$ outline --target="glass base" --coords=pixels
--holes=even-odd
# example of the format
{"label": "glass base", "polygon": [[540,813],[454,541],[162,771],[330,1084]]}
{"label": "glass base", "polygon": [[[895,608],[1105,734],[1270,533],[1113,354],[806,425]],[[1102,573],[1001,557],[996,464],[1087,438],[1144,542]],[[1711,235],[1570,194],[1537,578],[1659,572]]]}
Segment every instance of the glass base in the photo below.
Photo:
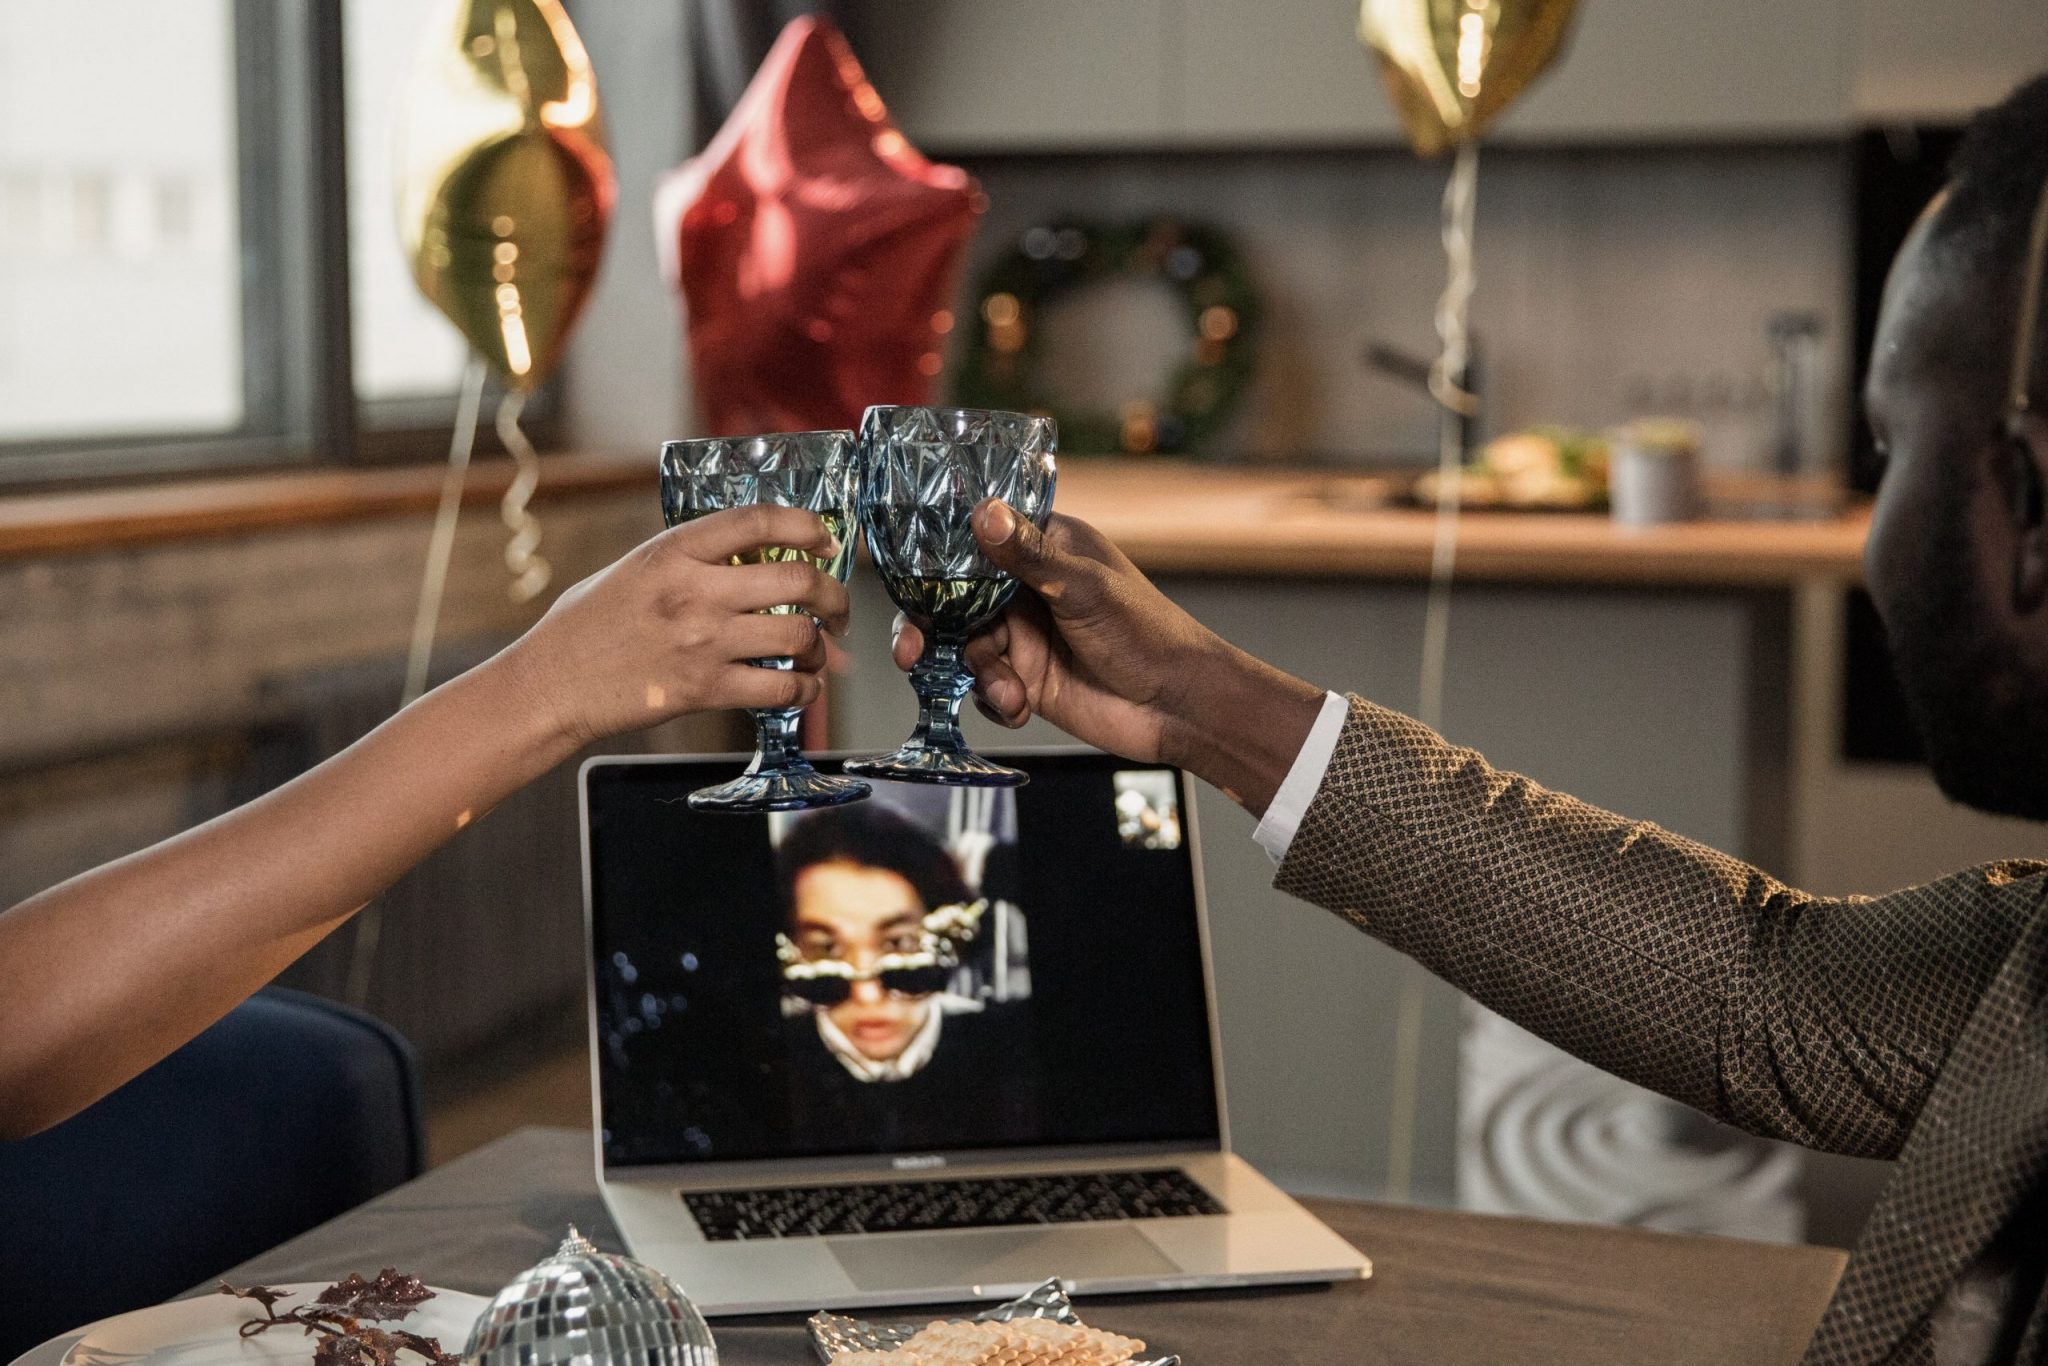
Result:
{"label": "glass base", "polygon": [[699,790],[689,795],[688,804],[692,810],[739,814],[815,809],[842,805],[869,797],[873,791],[869,784],[854,779],[823,775],[808,765],[747,773],[727,783]]}
{"label": "glass base", "polygon": [[966,748],[938,748],[914,740],[889,755],[847,760],[842,766],[845,773],[881,780],[954,786],[1005,788],[1022,786],[1030,782],[1027,773],[988,760]]}

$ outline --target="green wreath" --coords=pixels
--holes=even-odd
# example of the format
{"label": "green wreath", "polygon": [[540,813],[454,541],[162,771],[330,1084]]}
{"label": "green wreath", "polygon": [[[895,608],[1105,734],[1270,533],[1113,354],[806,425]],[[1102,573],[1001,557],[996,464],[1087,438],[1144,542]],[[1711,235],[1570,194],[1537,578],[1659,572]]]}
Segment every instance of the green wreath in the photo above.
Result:
{"label": "green wreath", "polygon": [[[973,331],[954,388],[962,405],[1050,414],[1059,423],[1062,449],[1079,453],[1174,453],[1197,449],[1224,425],[1251,381],[1261,306],[1243,259],[1228,235],[1213,227],[1163,216],[1116,224],[1065,218],[1031,229],[984,273],[974,293]],[[1190,327],[1190,353],[1168,378],[1162,395],[1134,400],[1117,412],[1071,410],[1045,390],[1041,377],[1040,309],[1063,294],[1120,275],[1159,280],[1174,290]]]}

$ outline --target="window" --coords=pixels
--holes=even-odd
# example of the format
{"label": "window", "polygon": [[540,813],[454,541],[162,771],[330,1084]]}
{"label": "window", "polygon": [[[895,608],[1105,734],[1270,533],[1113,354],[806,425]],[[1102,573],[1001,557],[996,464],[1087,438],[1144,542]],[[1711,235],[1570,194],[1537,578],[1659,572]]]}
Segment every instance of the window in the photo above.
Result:
{"label": "window", "polygon": [[392,174],[399,100],[428,25],[447,16],[443,8],[416,0],[347,0],[345,9],[347,150],[354,369],[357,393],[366,401],[383,405],[427,399],[429,408],[444,407],[458,382],[468,353],[457,331],[419,294],[400,246]]}
{"label": "window", "polygon": [[231,0],[107,0],[91,6],[50,5],[41,0],[0,1],[0,225],[0,441],[146,433],[226,433],[244,421],[233,24]]}
{"label": "window", "polygon": [[444,448],[466,350],[456,331],[418,295],[399,245],[390,175],[398,101],[428,23],[446,10],[417,0],[0,0],[0,386],[0,483],[300,460],[437,456]]}

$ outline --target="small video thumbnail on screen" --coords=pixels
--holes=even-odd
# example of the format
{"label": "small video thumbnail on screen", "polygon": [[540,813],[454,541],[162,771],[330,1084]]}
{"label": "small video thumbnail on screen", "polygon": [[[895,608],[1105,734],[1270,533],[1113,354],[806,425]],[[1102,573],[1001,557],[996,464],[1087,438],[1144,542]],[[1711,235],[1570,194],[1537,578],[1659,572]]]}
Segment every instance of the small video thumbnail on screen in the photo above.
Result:
{"label": "small video thumbnail on screen", "polygon": [[1171,770],[1120,770],[1113,775],[1114,802],[1118,831],[1125,846],[1153,850],[1175,850],[1181,846],[1183,837],[1177,778]]}

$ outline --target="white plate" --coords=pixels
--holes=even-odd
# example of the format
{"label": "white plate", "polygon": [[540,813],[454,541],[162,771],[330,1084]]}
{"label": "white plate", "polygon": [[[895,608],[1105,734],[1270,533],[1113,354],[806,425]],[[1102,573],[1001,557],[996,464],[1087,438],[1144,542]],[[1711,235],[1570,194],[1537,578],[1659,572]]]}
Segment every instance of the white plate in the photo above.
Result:
{"label": "white plate", "polygon": [[[242,1366],[272,1366],[273,1362],[310,1366],[316,1341],[299,1328],[282,1325],[248,1339],[239,1336],[240,1325],[263,1314],[256,1302],[218,1293],[159,1305],[106,1319],[88,1328],[62,1359],[64,1366]],[[466,1347],[471,1328],[490,1302],[476,1295],[441,1290],[404,1319],[385,1326],[439,1339],[444,1350],[459,1353]],[[323,1282],[274,1287],[297,1292],[279,1305],[280,1311],[308,1304],[326,1287]],[[400,1360],[410,1365],[415,1359],[409,1353]]]}

